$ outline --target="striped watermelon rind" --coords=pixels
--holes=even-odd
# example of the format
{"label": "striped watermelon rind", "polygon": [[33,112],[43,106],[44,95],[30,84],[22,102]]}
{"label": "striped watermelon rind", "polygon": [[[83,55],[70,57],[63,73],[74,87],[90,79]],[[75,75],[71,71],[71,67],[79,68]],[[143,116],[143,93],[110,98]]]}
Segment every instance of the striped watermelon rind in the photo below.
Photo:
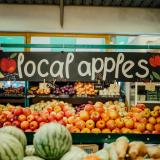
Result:
{"label": "striped watermelon rind", "polygon": [[6,126],[0,129],[0,133],[7,133],[13,136],[19,140],[23,146],[25,149],[25,147],[27,144],[27,139],[23,131],[20,129],[13,126]]}
{"label": "striped watermelon rind", "polygon": [[59,160],[76,160],[74,159],[78,160],[82,160],[86,155],[87,157],[87,153],[85,151],[78,147],[74,146],[72,146],[69,152],[68,152]]}
{"label": "striped watermelon rind", "polygon": [[41,158],[40,157],[32,156],[31,156],[26,156],[28,157],[24,157],[23,160],[45,160]]}
{"label": "striped watermelon rind", "polygon": [[34,145],[27,145],[25,149],[25,156],[36,156],[37,155],[35,151]]}
{"label": "striped watermelon rind", "polygon": [[13,136],[9,134],[5,133],[0,133],[0,160],[22,160],[24,156],[24,150],[22,144]]}
{"label": "striped watermelon rind", "polygon": [[69,151],[72,145],[72,139],[71,135],[67,129],[65,127],[58,123],[48,123],[39,128],[39,129],[34,136],[34,138],[33,143],[37,154],[41,157],[48,160],[59,160],[65,153]]}

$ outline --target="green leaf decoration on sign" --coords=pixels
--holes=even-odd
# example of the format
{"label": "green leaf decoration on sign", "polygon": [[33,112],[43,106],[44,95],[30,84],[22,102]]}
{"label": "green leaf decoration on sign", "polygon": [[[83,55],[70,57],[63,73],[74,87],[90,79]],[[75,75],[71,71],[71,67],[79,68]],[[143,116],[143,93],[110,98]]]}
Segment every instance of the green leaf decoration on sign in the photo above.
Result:
{"label": "green leaf decoration on sign", "polygon": [[4,76],[0,71],[0,78],[4,78]]}
{"label": "green leaf decoration on sign", "polygon": [[153,75],[150,75],[150,78],[153,82],[154,78]]}
{"label": "green leaf decoration on sign", "polygon": [[152,72],[152,73],[155,79],[156,78],[158,80],[160,80],[160,75],[158,73],[154,72]]}
{"label": "green leaf decoration on sign", "polygon": [[17,53],[14,53],[10,55],[10,58],[15,58],[17,55]]}

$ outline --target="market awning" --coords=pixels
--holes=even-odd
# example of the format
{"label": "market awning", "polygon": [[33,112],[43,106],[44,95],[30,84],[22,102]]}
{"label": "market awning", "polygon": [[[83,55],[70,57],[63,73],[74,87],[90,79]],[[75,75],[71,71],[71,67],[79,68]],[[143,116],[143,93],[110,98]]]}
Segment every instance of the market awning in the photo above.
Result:
{"label": "market awning", "polygon": [[[64,5],[75,5],[92,6],[109,6],[126,7],[143,7],[156,8],[160,8],[160,0],[62,0],[64,3]],[[0,3],[6,4],[47,4],[60,5],[61,0],[0,0]]]}

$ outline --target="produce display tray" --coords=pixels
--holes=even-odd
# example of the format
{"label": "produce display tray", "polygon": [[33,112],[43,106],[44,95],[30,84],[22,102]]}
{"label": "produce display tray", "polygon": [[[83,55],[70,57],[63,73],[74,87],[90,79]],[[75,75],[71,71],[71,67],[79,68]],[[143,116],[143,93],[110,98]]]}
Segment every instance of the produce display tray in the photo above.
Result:
{"label": "produce display tray", "polygon": [[[117,138],[121,136],[125,136],[131,141],[142,141],[146,143],[147,144],[160,144],[160,135],[158,134],[114,134],[116,133],[108,134],[100,134],[88,133],[90,134],[82,133],[72,133],[73,143],[74,144],[96,144],[101,145],[105,143],[110,143],[114,142]],[[27,137],[28,143],[28,144],[32,144],[33,140],[34,133],[30,132],[26,133],[25,133]]]}
{"label": "produce display tray", "polygon": [[0,94],[0,98],[25,98],[27,96],[24,94]]}
{"label": "produce display tray", "polygon": [[32,99],[34,99],[33,102],[36,103],[40,101],[41,100],[45,100],[56,99],[68,102],[69,103],[76,104],[89,103],[87,102],[92,101],[94,104],[97,101],[105,102],[107,101],[111,101],[118,100],[122,97],[120,96],[103,96],[105,97],[101,96],[86,96],[88,97],[81,96],[83,97],[77,96],[63,96],[47,95],[28,95],[27,98]]}

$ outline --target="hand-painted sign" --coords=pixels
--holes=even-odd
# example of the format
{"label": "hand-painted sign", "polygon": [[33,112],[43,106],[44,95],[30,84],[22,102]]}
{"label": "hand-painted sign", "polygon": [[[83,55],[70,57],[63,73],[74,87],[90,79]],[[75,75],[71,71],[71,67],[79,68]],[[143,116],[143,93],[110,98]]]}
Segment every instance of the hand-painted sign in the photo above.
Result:
{"label": "hand-painted sign", "polygon": [[110,82],[115,80],[118,81],[126,81],[130,82],[139,81],[160,81],[160,54],[142,53],[117,53],[115,52],[111,53],[87,52],[65,53],[37,53],[32,53],[0,53],[0,80],[10,80],[17,79],[15,80],[38,81],[51,81],[54,79],[58,81],[98,81],[96,80],[106,81]]}

